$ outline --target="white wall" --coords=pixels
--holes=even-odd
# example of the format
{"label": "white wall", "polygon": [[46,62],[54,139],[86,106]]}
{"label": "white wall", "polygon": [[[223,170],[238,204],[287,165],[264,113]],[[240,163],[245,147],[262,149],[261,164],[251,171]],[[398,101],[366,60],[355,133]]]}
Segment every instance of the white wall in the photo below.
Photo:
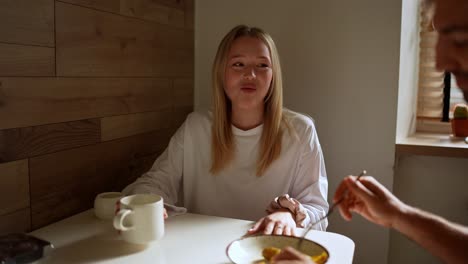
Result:
{"label": "white wall", "polygon": [[[202,108],[210,105],[210,69],[217,46],[223,35],[234,26],[241,23],[262,27],[272,35],[279,48],[285,78],[285,105],[294,110],[310,114],[315,120],[325,156],[330,185],[329,198],[333,195],[339,181],[347,174],[358,173],[364,168],[388,187],[392,189],[396,123],[401,15],[401,1],[373,0],[338,1],[322,1],[300,0],[293,1],[251,0],[225,1],[215,0],[196,1],[195,18],[195,108]],[[387,263],[389,231],[370,224],[359,217],[348,224],[335,213],[331,218],[329,231],[345,234],[356,242],[355,263]]]}
{"label": "white wall", "polygon": [[418,76],[419,52],[419,6],[419,1],[411,0],[402,0],[402,7],[401,41],[400,52],[400,69],[399,84],[398,103],[397,126],[397,136],[396,141],[397,143],[409,136],[415,131],[415,123],[417,92]]}
{"label": "white wall", "polygon": [[[415,206],[442,216],[452,221],[468,226],[468,194],[467,190],[468,174],[468,159],[464,158],[453,158],[418,156],[409,156],[405,155],[398,158],[394,184],[394,193],[404,201],[409,204]],[[389,263],[393,264],[404,263],[418,263],[431,264],[442,263],[404,236],[392,231],[390,238]]]}

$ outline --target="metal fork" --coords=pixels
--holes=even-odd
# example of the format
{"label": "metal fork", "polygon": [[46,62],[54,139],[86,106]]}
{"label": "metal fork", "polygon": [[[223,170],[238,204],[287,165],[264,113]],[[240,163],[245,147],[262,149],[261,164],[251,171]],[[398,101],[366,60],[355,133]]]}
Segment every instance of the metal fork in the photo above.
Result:
{"label": "metal fork", "polygon": [[[334,210],[340,203],[344,201],[345,197],[347,196],[347,192],[346,191],[345,195],[332,205],[329,209],[328,213],[324,216],[322,217],[318,220],[308,225],[307,229],[305,231],[301,237],[298,243],[298,247],[296,248],[300,249],[301,246],[304,239],[309,231],[316,225],[325,219],[329,217]],[[359,181],[360,177],[364,176],[367,173],[366,170],[363,170],[358,176],[355,181]]]}

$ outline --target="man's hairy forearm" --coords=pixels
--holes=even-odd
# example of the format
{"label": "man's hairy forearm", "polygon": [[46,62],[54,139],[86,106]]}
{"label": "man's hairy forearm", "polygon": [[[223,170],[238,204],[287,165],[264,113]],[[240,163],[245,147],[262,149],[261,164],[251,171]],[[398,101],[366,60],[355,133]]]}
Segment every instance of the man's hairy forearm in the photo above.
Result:
{"label": "man's hairy forearm", "polygon": [[439,258],[446,263],[468,263],[468,228],[458,224],[450,222],[440,217],[413,207],[407,206],[401,211],[392,227],[416,242],[435,256]]}

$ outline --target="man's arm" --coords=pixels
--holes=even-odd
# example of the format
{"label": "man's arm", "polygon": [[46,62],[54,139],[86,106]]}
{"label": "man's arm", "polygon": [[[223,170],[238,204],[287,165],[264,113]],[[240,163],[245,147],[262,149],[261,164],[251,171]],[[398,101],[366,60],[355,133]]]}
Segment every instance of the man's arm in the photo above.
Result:
{"label": "man's arm", "polygon": [[432,254],[447,263],[467,263],[468,259],[468,228],[448,221],[443,218],[410,206],[402,202],[397,198],[387,189],[372,177],[366,176],[357,181],[355,176],[350,176],[345,178],[338,188],[333,201],[337,201],[343,197],[346,199],[340,204],[340,212],[346,220],[351,220],[352,216],[351,212],[357,212],[370,221],[383,226],[393,228],[413,240],[427,250]]}
{"label": "man's arm", "polygon": [[413,207],[407,206],[407,207],[401,217],[397,218],[393,226],[394,229],[405,235],[442,260],[447,263],[468,263],[468,228],[455,223],[453,223],[441,217]]}

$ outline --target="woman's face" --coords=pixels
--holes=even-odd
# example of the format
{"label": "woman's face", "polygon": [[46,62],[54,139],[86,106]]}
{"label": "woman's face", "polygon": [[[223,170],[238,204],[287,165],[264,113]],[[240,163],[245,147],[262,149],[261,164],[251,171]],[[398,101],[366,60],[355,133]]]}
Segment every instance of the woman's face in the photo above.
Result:
{"label": "woman's face", "polygon": [[270,53],[268,48],[261,39],[250,37],[240,37],[233,41],[230,51],[228,53],[225,73],[224,88],[225,92],[232,103],[233,110],[263,109],[264,99],[268,92],[272,79],[272,67]]}

